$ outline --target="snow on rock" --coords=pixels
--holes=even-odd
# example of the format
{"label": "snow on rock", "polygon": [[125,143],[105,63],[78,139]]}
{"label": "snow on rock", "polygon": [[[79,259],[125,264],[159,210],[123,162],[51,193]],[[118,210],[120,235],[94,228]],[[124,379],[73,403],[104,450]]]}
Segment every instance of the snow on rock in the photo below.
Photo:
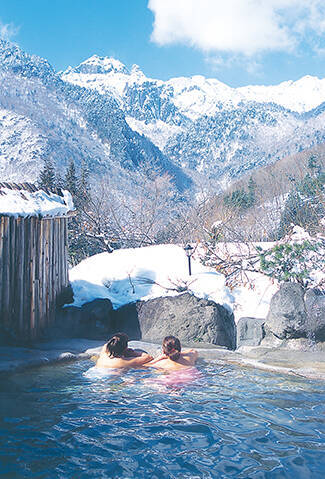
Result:
{"label": "snow on rock", "polygon": [[264,275],[259,273],[246,273],[251,282],[252,287],[249,284],[238,286],[231,292],[235,296],[234,312],[236,323],[240,317],[245,317],[266,318],[269,310],[269,307],[272,296],[278,291],[279,285],[276,280],[272,280]]}
{"label": "snow on rock", "polygon": [[0,215],[18,217],[41,216],[52,216],[50,217],[66,215],[69,212],[74,210],[73,200],[71,194],[67,191],[63,189],[63,197],[52,193],[47,193],[41,190],[33,192],[25,190],[14,190],[6,188],[0,188]]}
{"label": "snow on rock", "polygon": [[181,246],[171,245],[158,245],[148,247],[116,250],[112,253],[102,253],[86,259],[70,271],[70,276],[75,296],[74,306],[80,306],[84,303],[90,301],[96,297],[109,298],[116,308],[133,301],[177,294],[187,286],[189,290],[199,296],[217,300],[222,303],[232,303],[231,293],[224,286],[224,277],[217,273],[212,273],[198,261],[192,260],[192,276],[188,276],[188,266],[186,254]]}
{"label": "snow on rock", "polygon": [[256,289],[252,290],[247,286],[243,286],[232,291],[226,286],[224,276],[203,265],[194,257],[192,261],[192,275],[188,276],[188,264],[186,255],[182,247],[175,245],[159,245],[148,247],[116,250],[112,253],[102,253],[88,258],[70,270],[70,279],[74,293],[74,306],[80,306],[97,298],[109,298],[116,309],[125,304],[139,300],[146,300],[163,296],[181,294],[187,287],[189,292],[200,298],[210,299],[234,311],[236,321],[243,316],[266,317],[270,300],[277,289],[277,284],[272,284],[271,280],[261,275],[255,275]]}

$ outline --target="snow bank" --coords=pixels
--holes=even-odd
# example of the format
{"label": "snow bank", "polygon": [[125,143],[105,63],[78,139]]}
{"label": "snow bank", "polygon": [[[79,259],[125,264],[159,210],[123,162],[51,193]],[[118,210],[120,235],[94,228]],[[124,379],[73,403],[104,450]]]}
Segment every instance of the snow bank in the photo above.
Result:
{"label": "snow bank", "polygon": [[74,210],[73,200],[69,191],[63,190],[63,197],[60,196],[53,193],[47,193],[41,190],[35,192],[31,192],[26,190],[14,190],[6,188],[0,188],[0,214],[8,216],[18,217],[41,216],[60,216],[65,215],[70,211]]}
{"label": "snow bank", "polygon": [[189,292],[200,298],[210,299],[234,311],[236,320],[243,316],[266,317],[271,297],[277,289],[277,285],[262,275],[256,274],[253,280],[256,285],[254,291],[247,286],[238,287],[232,291],[225,285],[225,276],[204,266],[196,259],[192,258],[192,275],[188,276],[188,260],[182,247],[174,245],[159,245],[141,248],[116,250],[112,253],[102,253],[88,258],[70,270],[70,279],[74,293],[74,306],[80,306],[97,298],[109,298],[116,309],[125,304],[138,300],[143,300],[170,295],[176,295],[188,288]]}
{"label": "snow bank", "polygon": [[236,321],[242,317],[266,318],[272,296],[278,291],[279,287],[277,280],[272,280],[264,275],[259,273],[247,273],[247,275],[250,280],[252,286],[248,285],[237,286],[232,292],[235,298],[234,307],[234,313]]}

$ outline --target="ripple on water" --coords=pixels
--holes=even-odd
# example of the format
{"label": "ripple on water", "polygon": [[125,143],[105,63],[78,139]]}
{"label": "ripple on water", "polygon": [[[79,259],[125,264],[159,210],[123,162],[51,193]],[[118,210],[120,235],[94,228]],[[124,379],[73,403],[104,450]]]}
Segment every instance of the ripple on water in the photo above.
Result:
{"label": "ripple on water", "polygon": [[62,478],[188,478],[320,478],[325,477],[325,387],[323,383],[211,362],[199,364],[201,374],[185,381],[169,381],[155,372],[139,370],[120,373],[94,370],[88,361],[73,364],[48,367],[22,374],[16,374],[1,384],[0,449],[1,474],[5,477]]}

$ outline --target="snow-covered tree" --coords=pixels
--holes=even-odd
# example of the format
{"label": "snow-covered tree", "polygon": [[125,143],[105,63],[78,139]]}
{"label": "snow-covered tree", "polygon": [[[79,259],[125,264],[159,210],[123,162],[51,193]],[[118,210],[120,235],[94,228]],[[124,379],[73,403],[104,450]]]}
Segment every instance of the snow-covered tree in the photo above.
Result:
{"label": "snow-covered tree", "polygon": [[83,210],[83,217],[87,226],[86,233],[90,240],[97,242],[102,251],[110,251],[112,247],[116,248],[123,247],[137,247],[164,242],[172,242],[175,237],[174,225],[173,221],[177,216],[179,210],[178,199],[176,189],[168,175],[163,175],[151,168],[151,171],[131,172],[135,184],[131,195],[124,189],[126,185],[122,177],[118,190],[112,184],[109,177],[104,177],[92,192],[90,202]]}
{"label": "snow-covered tree", "polygon": [[78,190],[77,197],[78,195],[78,202],[81,208],[85,207],[88,203],[89,203],[91,194],[90,192],[89,171],[89,170],[85,162],[83,160],[81,167],[80,175],[77,182]]}
{"label": "snow-covered tree", "polygon": [[312,236],[299,226],[294,226],[288,235],[268,248],[253,242],[229,243],[219,243],[217,234],[224,226],[220,223],[215,226],[215,237],[203,244],[201,259],[204,264],[213,268],[224,275],[228,286],[232,287],[242,284],[251,283],[251,274],[260,273],[280,282],[297,282],[305,286],[311,285],[317,286],[325,281],[325,237],[320,235]]}
{"label": "snow-covered tree", "polygon": [[269,249],[263,251],[261,247],[257,247],[260,258],[260,269],[262,273],[275,279],[281,282],[296,282],[306,286],[315,281],[315,276],[320,272],[325,276],[325,238],[317,237],[312,237],[301,228],[296,226],[283,240],[277,243]]}
{"label": "snow-covered tree", "polygon": [[72,195],[74,199],[76,198],[78,190],[78,181],[75,164],[73,160],[71,159],[68,166],[65,176],[64,186]]}
{"label": "snow-covered tree", "polygon": [[292,180],[293,186],[288,196],[282,213],[277,236],[281,238],[289,232],[292,224],[294,224],[306,229],[311,232],[316,232],[320,219],[324,216],[325,208],[325,192],[324,188],[325,182],[325,173],[319,165],[315,156],[311,156],[308,163],[309,172],[305,175],[303,179],[299,181]]}
{"label": "snow-covered tree", "polygon": [[40,173],[37,183],[40,189],[44,189],[50,191],[55,191],[57,185],[55,171],[52,161],[49,159],[44,160],[44,164],[43,168]]}

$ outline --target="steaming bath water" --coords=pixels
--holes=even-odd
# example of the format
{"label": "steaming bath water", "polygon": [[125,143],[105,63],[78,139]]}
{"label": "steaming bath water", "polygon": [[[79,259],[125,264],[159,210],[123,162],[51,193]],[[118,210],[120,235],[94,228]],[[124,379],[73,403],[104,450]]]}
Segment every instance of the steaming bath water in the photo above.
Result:
{"label": "steaming bath water", "polygon": [[50,366],[1,379],[0,460],[0,476],[7,478],[165,478],[325,478],[325,383],[257,370],[243,368],[214,361],[198,364],[199,374],[195,371],[168,376],[149,370],[131,370],[122,374],[118,371],[96,370],[88,360],[64,365]]}

